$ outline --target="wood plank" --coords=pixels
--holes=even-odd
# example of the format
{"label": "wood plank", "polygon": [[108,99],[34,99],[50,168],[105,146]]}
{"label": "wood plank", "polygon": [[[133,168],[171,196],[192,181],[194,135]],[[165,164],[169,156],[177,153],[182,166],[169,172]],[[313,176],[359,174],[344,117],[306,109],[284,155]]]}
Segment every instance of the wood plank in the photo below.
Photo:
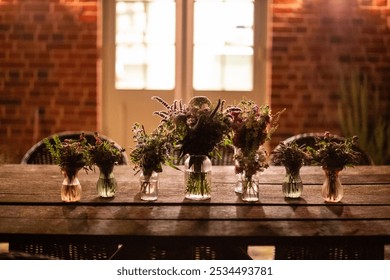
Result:
{"label": "wood plank", "polygon": [[62,219],[21,219],[16,224],[12,218],[7,219],[1,219],[0,240],[5,240],[19,237],[24,240],[30,236],[34,237],[54,236],[76,238],[87,236],[89,240],[105,238],[111,240],[115,239],[117,242],[129,240],[136,237],[151,238],[168,237],[172,239],[176,238],[195,237],[202,239],[212,237],[220,239],[226,238],[251,239],[255,245],[257,239],[267,238],[276,242],[282,238],[301,237],[309,238],[342,237],[375,237],[390,245],[390,220],[362,220],[355,221],[347,220],[342,222],[333,220],[309,220],[271,221],[267,220],[261,221],[235,221],[217,220],[212,222],[197,220],[157,220],[152,222],[145,220],[108,220]]}
{"label": "wood plank", "polygon": [[19,218],[40,219],[84,219],[89,221],[101,219],[122,220],[149,220],[152,222],[156,220],[208,220],[212,222],[216,220],[230,220],[234,221],[249,220],[274,220],[276,221],[287,220],[381,220],[390,219],[390,206],[378,206],[374,207],[370,206],[349,205],[299,206],[277,205],[243,205],[239,206],[233,205],[209,206],[208,205],[162,206],[74,206],[67,205],[63,206],[17,206],[0,206],[0,219],[7,218],[14,218],[16,223]]}
{"label": "wood plank", "polygon": [[[211,199],[206,201],[196,202],[184,199],[184,187],[178,182],[168,184],[161,182],[159,190],[159,196],[157,201],[151,202],[144,202],[140,200],[138,183],[119,182],[117,192],[114,198],[101,198],[97,196],[95,184],[90,185],[84,184],[82,187],[82,194],[81,201],[77,204],[147,204],[151,205],[170,204],[249,204],[240,200],[240,195],[234,192],[234,184],[214,183],[212,187]],[[35,187],[25,187],[16,189],[9,183],[4,183],[0,188],[0,205],[8,203],[35,204],[44,204],[55,203],[62,204],[60,197],[60,186],[52,186],[49,188],[39,185]],[[390,184],[382,185],[344,185],[344,196],[340,204],[385,205],[390,205]],[[302,196],[297,199],[285,199],[282,193],[281,185],[262,185],[260,188],[260,201],[254,204],[287,204],[291,205],[300,204],[314,204],[323,205],[325,203],[321,196],[321,185],[304,185]]]}
{"label": "wood plank", "polygon": [[[60,184],[62,181],[62,176],[57,165],[25,165],[9,164],[7,165],[1,165],[0,174],[0,179],[2,182],[11,181],[19,182],[23,184],[30,183],[28,184],[41,183],[43,184],[55,182]],[[390,166],[358,166],[351,168],[349,167],[339,173],[344,184],[354,184],[363,183],[367,184],[376,183],[390,183]],[[301,175],[302,179],[305,184],[322,184],[324,180],[324,175],[321,167],[315,166],[304,166],[301,170]],[[260,175],[260,182],[267,184],[278,184],[282,181],[285,174],[285,167],[277,166],[271,166]],[[232,183],[236,180],[233,166],[213,166],[213,181],[216,182]],[[114,173],[119,182],[138,182],[138,175],[134,175],[134,172],[130,166],[115,166]],[[172,168],[165,167],[163,172],[159,174],[161,182],[172,182],[172,180],[183,182],[184,178],[183,173]],[[81,170],[80,175],[80,181],[88,184],[96,182],[99,173],[91,171],[87,174]]]}
{"label": "wood plank", "polygon": [[82,200],[78,203],[70,204],[60,202],[60,187],[63,179],[57,165],[0,165],[0,239],[25,238],[33,237],[42,238],[50,237],[67,238],[100,238],[128,240],[132,238],[181,238],[192,237],[202,239],[209,238],[236,238],[260,243],[294,237],[310,238],[323,237],[374,237],[390,244],[390,166],[359,166],[342,170],[341,177],[345,192],[342,202],[337,204],[325,204],[321,197],[321,188],[324,178],[321,167],[303,167],[301,171],[304,189],[301,199],[284,199],[281,190],[281,184],[284,174],[284,167],[271,166],[261,176],[260,201],[252,204],[242,202],[239,195],[234,193],[235,175],[232,166],[213,167],[213,177],[212,198],[207,201],[197,202],[184,200],[183,173],[167,167],[161,175],[159,200],[155,202],[140,202],[138,180],[130,166],[118,166],[113,170],[119,184],[116,198],[104,199],[97,197],[96,190],[97,172],[80,173],[80,181],[83,188]]}

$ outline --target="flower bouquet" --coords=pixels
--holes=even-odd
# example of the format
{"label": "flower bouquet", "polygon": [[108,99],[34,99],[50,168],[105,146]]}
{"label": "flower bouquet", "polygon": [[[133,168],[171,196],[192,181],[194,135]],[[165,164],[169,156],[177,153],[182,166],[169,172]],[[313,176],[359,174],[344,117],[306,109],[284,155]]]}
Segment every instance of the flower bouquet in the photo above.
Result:
{"label": "flower bouquet", "polygon": [[308,147],[312,160],[316,164],[321,165],[325,173],[325,181],[322,187],[322,195],[325,201],[330,202],[339,202],[343,196],[343,188],[339,176],[339,172],[347,166],[352,166],[358,163],[360,153],[353,150],[353,145],[356,145],[358,140],[356,136],[351,138],[347,138],[343,141],[333,136],[329,132],[325,132],[323,137],[317,137],[315,143],[315,147]]}
{"label": "flower bouquet", "polygon": [[98,166],[100,172],[98,181],[97,182],[97,189],[99,196],[104,197],[113,197],[115,194],[117,186],[117,182],[114,175],[113,171],[114,167],[120,160],[125,149],[118,149],[114,143],[102,139],[96,131],[94,135],[95,139],[95,144],[93,145],[89,144],[88,148],[90,156],[90,164]]}
{"label": "flower bouquet", "polygon": [[140,179],[141,191],[140,190],[142,200],[156,200],[158,196],[158,189],[159,185],[158,174],[163,171],[162,166],[166,164],[173,166],[171,158],[171,153],[173,149],[173,137],[167,126],[160,125],[159,127],[150,134],[147,134],[143,126],[138,123],[135,123],[132,128],[134,135],[134,139],[137,144],[130,154],[130,160],[135,164],[134,169],[137,173],[141,171]]}
{"label": "flower bouquet", "polygon": [[223,110],[224,101],[219,100],[215,106],[207,97],[201,96],[197,96],[192,98],[187,106],[180,101],[176,101],[171,105],[167,104],[165,101],[158,97],[153,98],[163,105],[166,110],[155,112],[155,114],[163,118],[162,123],[172,128],[172,132],[175,139],[174,143],[179,152],[179,158],[187,156],[185,163],[185,170],[186,198],[196,200],[210,199],[211,185],[211,164],[210,157],[216,155],[218,145],[222,145],[229,136],[230,130],[231,116]]}
{"label": "flower bouquet", "polygon": [[277,147],[272,153],[272,163],[276,165],[282,165],[286,168],[286,173],[285,178],[282,184],[282,190],[285,197],[294,198],[299,198],[303,190],[303,184],[300,175],[300,169],[304,163],[308,161],[309,158],[303,146],[299,146],[296,142],[287,143],[281,142]]}
{"label": "flower bouquet", "polygon": [[54,135],[51,142],[47,137],[44,141],[46,147],[53,158],[55,163],[59,165],[64,176],[61,191],[61,197],[63,201],[70,202],[79,201],[81,197],[81,186],[78,179],[78,173],[82,168],[86,170],[91,169],[89,162],[89,154],[87,148],[87,141],[84,134],[81,134],[79,140],[65,139],[62,143],[58,136],[59,135]]}
{"label": "flower bouquet", "polygon": [[228,107],[227,111],[232,116],[233,144],[236,150],[234,157],[235,161],[235,171],[241,179],[237,183],[242,186],[242,190],[236,187],[237,192],[242,192],[242,199],[245,201],[256,201],[259,199],[258,194],[258,182],[257,173],[262,171],[268,167],[266,150],[264,149],[263,144],[270,139],[271,136],[277,128],[280,117],[284,110],[272,115],[268,105],[259,106],[250,100],[243,100],[236,106]]}

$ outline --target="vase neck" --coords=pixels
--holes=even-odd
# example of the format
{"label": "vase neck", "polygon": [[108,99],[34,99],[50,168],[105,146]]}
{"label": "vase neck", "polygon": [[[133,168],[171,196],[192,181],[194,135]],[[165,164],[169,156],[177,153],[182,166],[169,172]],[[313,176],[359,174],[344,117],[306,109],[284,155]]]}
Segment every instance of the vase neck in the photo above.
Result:
{"label": "vase neck", "polygon": [[[203,168],[204,170],[203,166],[206,162],[210,161],[207,155],[190,155],[188,159],[187,158],[188,164],[188,168],[190,168],[193,166],[194,173],[195,172],[202,172]],[[211,162],[210,163],[211,165]]]}
{"label": "vase neck", "polygon": [[286,172],[288,174],[295,176],[299,174],[300,172],[300,170],[301,166],[295,167],[289,167],[285,166]]}
{"label": "vase neck", "polygon": [[114,164],[108,164],[106,165],[98,165],[98,167],[101,173],[103,173],[104,176],[108,176],[109,174],[113,172],[114,166]]}
{"label": "vase neck", "polygon": [[69,178],[72,181],[76,176],[77,178],[78,172],[79,172],[81,168],[68,167],[64,167],[63,169],[62,167],[62,172],[64,176],[65,177]]}

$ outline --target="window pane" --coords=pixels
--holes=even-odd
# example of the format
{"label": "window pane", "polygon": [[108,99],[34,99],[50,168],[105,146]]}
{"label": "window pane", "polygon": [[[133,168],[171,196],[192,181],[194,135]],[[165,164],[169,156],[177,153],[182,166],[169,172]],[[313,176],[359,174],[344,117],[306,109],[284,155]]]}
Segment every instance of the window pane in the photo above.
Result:
{"label": "window pane", "polygon": [[116,0],[116,65],[115,69],[116,73],[116,89],[174,89],[175,73],[175,1],[169,0],[129,1],[122,1]]}
{"label": "window pane", "polygon": [[253,34],[254,4],[254,0],[197,0],[194,4],[194,86],[195,90],[252,90],[253,86]]}

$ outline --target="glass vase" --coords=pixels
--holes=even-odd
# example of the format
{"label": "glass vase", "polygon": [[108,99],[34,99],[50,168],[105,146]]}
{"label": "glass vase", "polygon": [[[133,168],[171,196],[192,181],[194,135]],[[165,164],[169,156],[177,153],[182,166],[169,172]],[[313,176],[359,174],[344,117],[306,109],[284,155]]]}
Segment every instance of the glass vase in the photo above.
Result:
{"label": "glass vase", "polygon": [[206,200],[211,198],[211,177],[212,165],[211,161],[208,156],[202,155],[190,155],[185,161],[185,187],[186,185],[185,194],[185,198],[193,200]]}
{"label": "glass vase", "polygon": [[258,174],[255,174],[251,176],[242,176],[242,191],[241,198],[243,201],[250,202],[255,202],[259,200],[259,179],[257,175]]}
{"label": "glass vase", "polygon": [[140,176],[140,196],[141,200],[148,201],[153,201],[157,200],[158,196],[159,180],[158,173],[154,171],[150,172],[142,172]]}
{"label": "glass vase", "polygon": [[234,162],[234,166],[236,177],[236,182],[234,190],[236,193],[241,194],[242,192],[242,186],[243,176],[245,176],[243,169],[240,163],[240,162],[236,159],[242,155],[241,149],[234,147],[234,156],[233,154]]}
{"label": "glass vase", "polygon": [[282,191],[285,197],[288,198],[298,198],[301,196],[303,189],[303,185],[300,174],[300,169],[296,170],[291,170],[293,169],[286,168],[286,173],[284,179],[282,183]]}
{"label": "glass vase", "polygon": [[332,203],[338,202],[342,199],[343,195],[343,187],[340,180],[339,175],[340,169],[330,169],[324,168],[325,176],[325,180],[322,187],[322,195],[323,199],[327,202],[334,202]]}
{"label": "glass vase", "polygon": [[115,165],[110,165],[106,166],[98,166],[99,168],[99,177],[97,183],[97,191],[99,196],[107,198],[116,196],[115,195],[115,194],[117,186],[117,182],[113,172],[114,166]]}
{"label": "glass vase", "polygon": [[63,168],[62,171],[64,178],[61,189],[61,197],[62,201],[67,202],[76,202],[80,200],[81,198],[81,192],[82,192],[80,183],[78,179],[78,175],[80,168],[75,168],[70,167],[66,168]]}

